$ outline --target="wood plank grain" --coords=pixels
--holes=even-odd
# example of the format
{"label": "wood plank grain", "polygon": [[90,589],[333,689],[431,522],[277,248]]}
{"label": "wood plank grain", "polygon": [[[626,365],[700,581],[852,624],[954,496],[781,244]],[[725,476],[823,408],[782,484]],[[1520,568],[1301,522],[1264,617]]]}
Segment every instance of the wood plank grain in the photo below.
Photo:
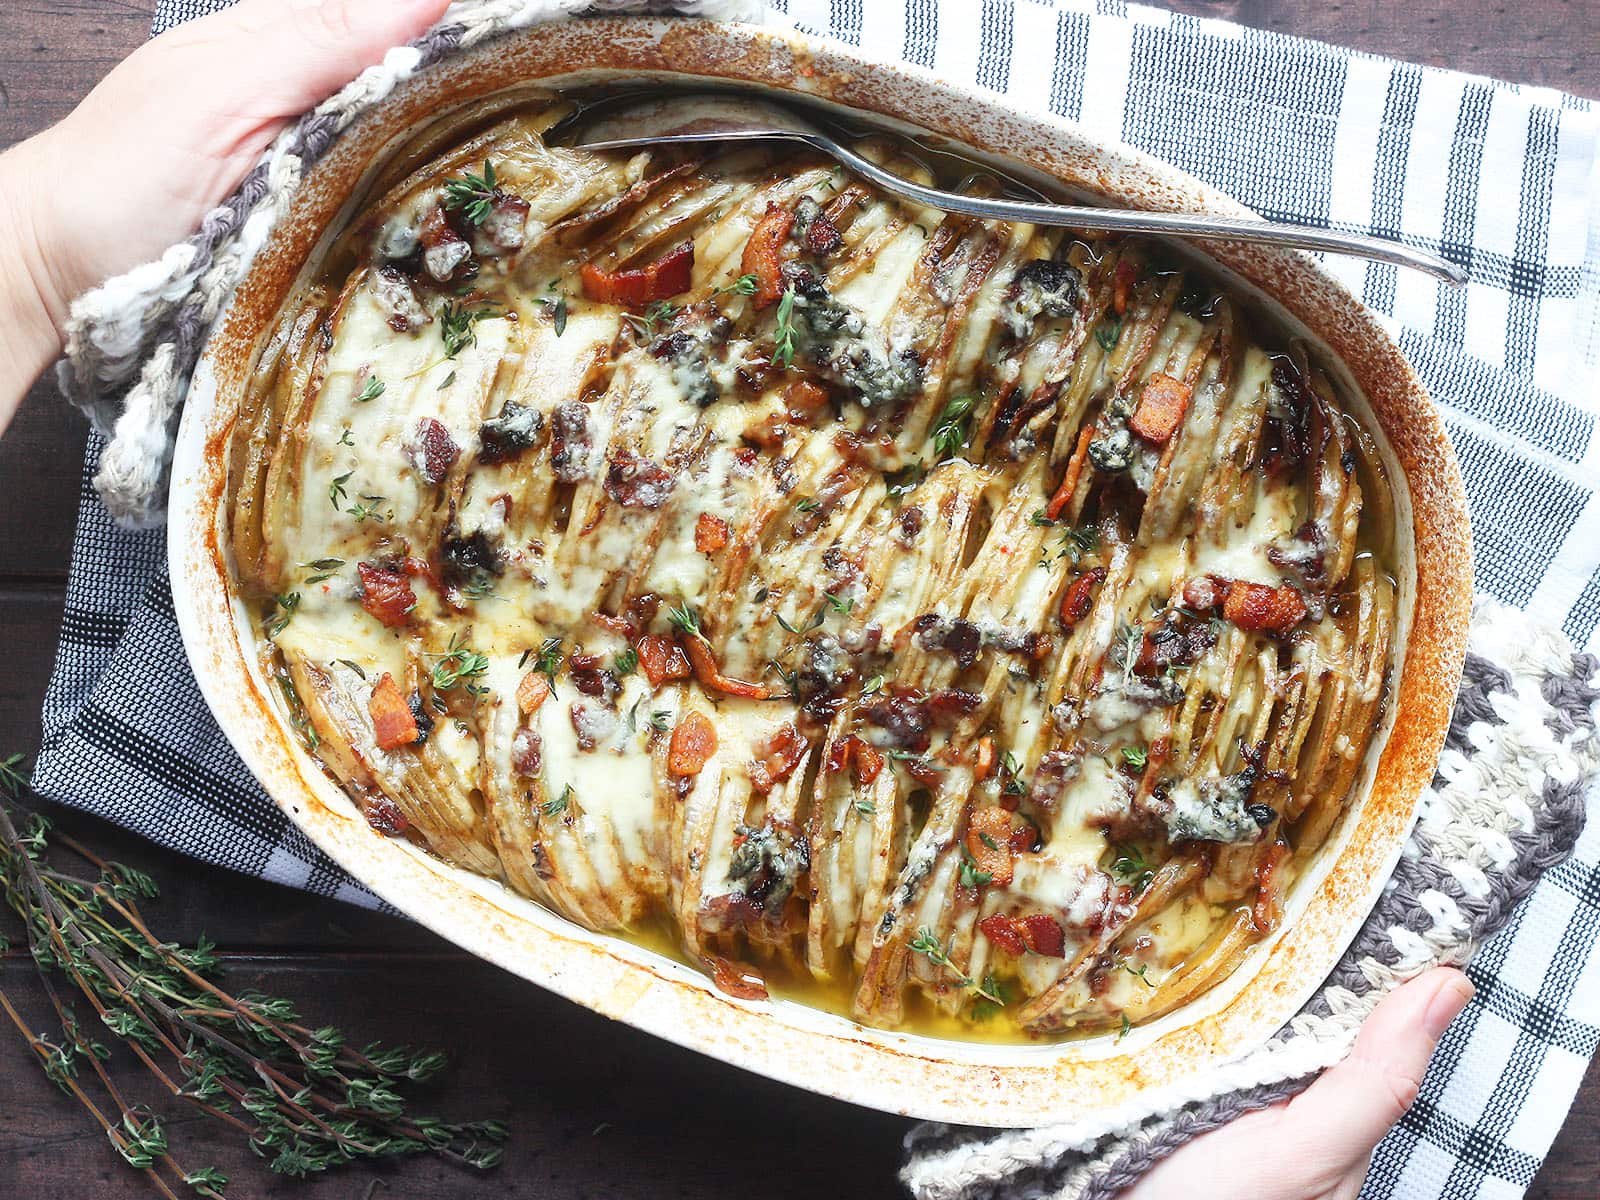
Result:
{"label": "wood plank grain", "polygon": [[39,744],[41,704],[53,663],[65,595],[59,586],[32,587],[0,582],[0,634],[7,646],[7,670],[0,672],[0,757],[18,751],[32,752]]}
{"label": "wood plank grain", "polygon": [[99,78],[148,37],[154,0],[8,0],[0,6],[0,148],[64,117]]}
{"label": "wood plank grain", "polygon": [[1402,5],[1389,0],[1329,0],[1325,4],[1296,0],[1167,0],[1156,5],[1199,16],[1210,16],[1276,32],[1311,38],[1408,61],[1560,89],[1591,98],[1600,97],[1600,6],[1593,0],[1534,0],[1522,3],[1487,0],[1410,0]]}
{"label": "wood plank grain", "polygon": [[[295,1000],[314,1023],[336,1023],[354,1038],[420,1042],[448,1050],[454,1063],[440,1087],[426,1090],[423,1109],[459,1118],[499,1117],[514,1126],[506,1165],[483,1178],[425,1159],[378,1171],[362,1166],[306,1184],[269,1177],[232,1133],[190,1120],[171,1127],[171,1145],[190,1167],[214,1162],[237,1179],[230,1196],[377,1197],[383,1200],[427,1200],[503,1193],[531,1198],[604,1196],[611,1200],[720,1200],[745,1195],[771,1200],[815,1200],[816,1196],[892,1197],[903,1119],[812,1096],[717,1063],[564,1002],[480,961],[465,960],[440,971],[431,960],[354,960],[324,957],[283,962],[229,961],[230,987],[254,987]],[[0,1055],[0,1180],[25,1181],[28,1200],[83,1200],[84,1196],[142,1195],[138,1183],[67,1097],[26,1064],[8,1032]],[[17,996],[32,988],[26,963],[0,962],[0,987]],[[373,1177],[385,1185],[368,1194]]]}
{"label": "wood plank grain", "polygon": [[1527,1200],[1591,1200],[1600,1188],[1600,1118],[1600,1057],[1591,1061],[1577,1098],[1527,1195]]}
{"label": "wood plank grain", "polygon": [[7,482],[7,494],[0,508],[0,580],[62,583],[66,580],[79,501],[85,442],[89,432],[85,417],[63,401],[52,380],[46,378],[33,387],[0,445],[0,479]]}
{"label": "wood plank grain", "polygon": [[[44,128],[65,116],[103,75],[147,38],[154,0],[7,0],[0,4],[0,150]],[[11,485],[0,509],[0,579],[65,580],[76,516],[87,426],[84,418],[62,402],[49,377],[34,386],[0,447],[0,477]]]}

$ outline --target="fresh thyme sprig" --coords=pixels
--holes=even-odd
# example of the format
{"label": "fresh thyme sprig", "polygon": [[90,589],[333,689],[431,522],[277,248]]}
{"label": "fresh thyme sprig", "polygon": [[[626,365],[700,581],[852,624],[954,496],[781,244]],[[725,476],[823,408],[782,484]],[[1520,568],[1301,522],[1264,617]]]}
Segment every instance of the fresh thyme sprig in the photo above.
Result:
{"label": "fresh thyme sprig", "polygon": [[1097,328],[1095,332],[1095,340],[1102,350],[1108,353],[1114,350],[1120,339],[1123,322],[1121,317],[1113,315],[1107,317]]}
{"label": "fresh thyme sprig", "polygon": [[941,459],[951,456],[966,446],[969,438],[969,421],[977,402],[977,396],[969,394],[952,397],[946,404],[936,422],[931,435],[932,444],[935,455]]}
{"label": "fresh thyme sprig", "polygon": [[794,289],[790,288],[783,292],[777,306],[774,351],[771,358],[772,365],[787,369],[792,364],[796,351],[796,333],[793,313],[795,297]]}
{"label": "fresh thyme sprig", "polygon": [[1118,882],[1130,886],[1136,896],[1141,894],[1153,880],[1155,872],[1150,866],[1136,845],[1117,846],[1118,855],[1111,865],[1111,871]]}
{"label": "fresh thyme sprig", "polygon": [[[181,1189],[202,1196],[220,1198],[228,1178],[212,1166],[187,1172],[169,1144],[163,1117],[126,1100],[108,1066],[114,1052],[82,1026],[57,981],[65,976],[103,1024],[167,1091],[238,1131],[275,1172],[301,1177],[353,1161],[431,1152],[463,1165],[486,1169],[499,1163],[507,1130],[497,1122],[454,1124],[409,1114],[398,1086],[428,1078],[444,1067],[443,1055],[371,1044],[355,1050],[337,1028],[307,1028],[288,1001],[254,992],[229,993],[217,983],[220,959],[206,940],[188,949],[158,939],[147,926],[137,904],[158,894],[148,875],[100,858],[65,835],[53,838],[97,870],[95,877],[71,876],[52,861],[48,821],[0,804],[0,889],[23,923],[29,948],[61,1032],[56,1040],[37,1031],[7,994],[0,990],[0,1011],[19,1029],[46,1074],[86,1109],[125,1162],[146,1174],[160,1195],[177,1200]],[[16,795],[20,756],[4,762],[6,790]]]}
{"label": "fresh thyme sprig", "polygon": [[499,316],[498,310],[490,301],[476,304],[447,301],[441,307],[438,314],[441,337],[445,350],[445,359],[454,359],[463,349],[476,344],[477,337],[475,327],[478,321]]}
{"label": "fresh thyme sprig", "polygon": [[496,200],[502,195],[492,161],[486,158],[482,175],[477,175],[467,172],[461,178],[448,180],[444,186],[444,205],[449,211],[459,212],[466,221],[474,227],[481,226],[488,217]]}
{"label": "fresh thyme sprig", "polygon": [[643,338],[652,337],[660,326],[669,322],[679,312],[679,307],[670,301],[660,300],[650,304],[642,316],[630,313],[622,313],[622,320],[626,322]]}
{"label": "fresh thyme sprig", "polygon": [[752,273],[739,275],[732,283],[715,288],[712,292],[713,296],[728,294],[735,294],[743,296],[754,295],[758,288],[758,276]]}
{"label": "fresh thyme sprig", "polygon": [[548,677],[552,691],[552,695],[556,695],[555,690],[556,678],[563,661],[563,639],[559,637],[548,637],[542,642],[535,660],[535,669]]}
{"label": "fresh thyme sprig", "polygon": [[430,683],[435,691],[442,692],[452,690],[459,684],[465,683],[465,690],[472,696],[482,696],[488,689],[475,681],[487,673],[490,663],[486,656],[461,643],[458,637],[452,639],[445,652],[438,654],[430,675]]}
{"label": "fresh thyme sprig", "polygon": [[563,814],[567,809],[574,792],[573,786],[569,782],[557,797],[544,801],[540,807],[544,816],[553,817]]}
{"label": "fresh thyme sprig", "polygon": [[689,636],[698,636],[701,632],[699,615],[691,605],[685,600],[675,607],[669,608],[667,615],[669,624],[674,630]]}
{"label": "fresh thyme sprig", "polygon": [[1004,1001],[997,989],[991,987],[990,980],[979,981],[959,970],[950,959],[948,951],[931,928],[922,927],[908,945],[911,950],[928,958],[933,964],[946,970],[952,975],[958,987],[965,989],[973,989],[976,995],[993,1004],[1003,1006]]}
{"label": "fresh thyme sprig", "polygon": [[265,630],[269,637],[275,638],[284,631],[297,611],[301,601],[300,592],[293,591],[274,596],[274,610],[265,623]]}

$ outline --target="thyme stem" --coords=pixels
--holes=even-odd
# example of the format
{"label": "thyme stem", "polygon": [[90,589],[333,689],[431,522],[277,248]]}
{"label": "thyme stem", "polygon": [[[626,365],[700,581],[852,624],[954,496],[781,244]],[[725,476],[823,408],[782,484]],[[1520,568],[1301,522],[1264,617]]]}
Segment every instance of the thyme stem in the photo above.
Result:
{"label": "thyme stem", "polygon": [[[0,802],[0,891],[21,920],[41,981],[66,1038],[58,1046],[37,1033],[2,991],[0,1007],[24,1036],[49,1076],[82,1103],[126,1162],[149,1175],[164,1196],[178,1197],[159,1170],[174,1174],[189,1193],[217,1197],[226,1179],[212,1167],[190,1175],[176,1163],[159,1116],[127,1103],[103,1061],[112,1051],[85,1036],[51,975],[58,971],[72,982],[102,1022],[165,1089],[243,1134],[274,1171],[299,1177],[359,1159],[432,1152],[459,1164],[486,1170],[499,1162],[506,1129],[496,1121],[455,1124],[408,1114],[396,1085],[426,1079],[444,1066],[442,1055],[371,1045],[357,1050],[335,1028],[307,1028],[287,1001],[254,993],[232,994],[215,982],[221,964],[205,940],[190,949],[160,941],[144,921],[135,896],[155,897],[155,883],[141,873],[104,860],[69,837],[54,840],[99,870],[97,880],[70,875],[48,862],[48,822],[34,813],[19,825],[8,806]],[[87,1060],[109,1103],[98,1103],[78,1077],[77,1063]]]}

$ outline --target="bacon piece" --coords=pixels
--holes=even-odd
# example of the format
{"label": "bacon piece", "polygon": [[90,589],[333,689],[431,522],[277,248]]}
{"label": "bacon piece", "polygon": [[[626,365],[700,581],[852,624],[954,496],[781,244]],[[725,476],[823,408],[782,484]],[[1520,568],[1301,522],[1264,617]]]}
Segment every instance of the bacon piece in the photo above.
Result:
{"label": "bacon piece", "polygon": [[524,726],[517,730],[513,738],[511,756],[511,765],[514,771],[525,777],[533,777],[539,774],[542,764],[542,739],[530,728]]}
{"label": "bacon piece", "polygon": [[494,248],[503,251],[513,251],[521,249],[525,243],[527,220],[531,207],[527,200],[504,193],[496,193],[490,204],[489,211],[480,227],[481,238]]}
{"label": "bacon piece", "polygon": [[690,664],[681,647],[670,637],[652,634],[641,637],[636,646],[642,668],[652,687],[658,687],[665,681],[689,678],[692,673]]}
{"label": "bacon piece", "polygon": [[1046,957],[1064,957],[1064,935],[1061,925],[1055,919],[1044,914],[1030,914],[1020,919],[1022,938],[1031,952]]}
{"label": "bacon piece", "polygon": [[979,739],[976,745],[974,755],[974,777],[980,781],[989,778],[995,767],[997,760],[992,736],[986,735]]}
{"label": "bacon piece", "polygon": [[603,700],[608,705],[613,704],[622,689],[616,675],[603,667],[603,660],[600,656],[574,653],[568,658],[568,664],[574,684],[581,693]]}
{"label": "bacon piece", "polygon": [[1281,864],[1288,854],[1288,847],[1282,840],[1273,844],[1256,870],[1257,895],[1252,907],[1252,923],[1257,932],[1264,935],[1274,930],[1281,915],[1279,896],[1282,884],[1277,878]]}
{"label": "bacon piece", "polygon": [[1004,886],[1012,882],[1014,866],[1010,845],[1013,828],[1012,814],[997,806],[975,808],[969,818],[965,845],[977,870],[989,874],[993,884]]}
{"label": "bacon piece", "polygon": [[449,223],[442,207],[436,206],[424,217],[419,229],[419,236],[423,251],[423,264],[426,272],[435,282],[446,283],[471,256],[472,251],[469,243],[459,235]]}
{"label": "bacon piece", "polygon": [[978,922],[978,927],[991,944],[1005,953],[1019,958],[1028,948],[1020,930],[1012,918],[1000,913],[996,913]]}
{"label": "bacon piece", "polygon": [[410,611],[415,607],[416,597],[406,576],[399,572],[359,562],[357,567],[361,586],[361,604],[366,611],[387,627],[400,627],[408,624]]}
{"label": "bacon piece", "polygon": [[1053,521],[1057,519],[1070,501],[1082,471],[1094,433],[1094,423],[1086,423],[1081,431],[1061,484],[1052,497],[1045,511],[1046,519]]}
{"label": "bacon piece", "polygon": [[396,333],[406,333],[431,323],[433,318],[419,300],[410,279],[395,267],[386,266],[377,270],[373,277],[373,293],[380,306],[388,312],[387,323]]}
{"label": "bacon piece", "polygon": [[1079,575],[1068,587],[1062,597],[1059,614],[1062,625],[1070,629],[1086,617],[1093,604],[1095,590],[1108,574],[1104,567],[1096,567]]}
{"label": "bacon piece", "polygon": [[829,393],[822,387],[809,379],[797,378],[789,383],[785,389],[783,398],[786,412],[791,421],[809,423],[815,420],[828,409]]}
{"label": "bacon piece", "polygon": [[768,688],[762,685],[730,678],[723,675],[713,658],[709,644],[702,636],[691,635],[684,638],[684,646],[696,679],[703,688],[742,698],[761,700],[769,699],[771,694]]}
{"label": "bacon piece", "polygon": [[410,828],[410,824],[398,807],[388,797],[381,794],[363,796],[360,803],[363,814],[371,828],[380,833],[391,836],[404,834]]}
{"label": "bacon piece", "polygon": [[835,774],[853,766],[855,779],[859,785],[869,785],[877,779],[884,765],[884,756],[872,745],[854,734],[849,734],[835,741],[830,748],[825,767],[826,773]]}
{"label": "bacon piece", "polygon": [[1145,383],[1141,391],[1139,405],[1128,421],[1128,428],[1141,439],[1154,445],[1164,445],[1173,435],[1181,424],[1191,399],[1192,389],[1187,383],[1162,373],[1155,373]]}
{"label": "bacon piece", "polygon": [[825,257],[839,249],[843,239],[838,228],[825,212],[819,210],[806,227],[804,240],[806,249],[812,256]]}
{"label": "bacon piece", "polygon": [[764,1000],[768,998],[768,992],[761,976],[751,969],[720,956],[706,955],[702,960],[709,971],[714,985],[718,990],[735,998],[750,1000]]}
{"label": "bacon piece", "polygon": [[406,700],[392,676],[386,672],[375,685],[368,702],[369,714],[373,722],[375,741],[380,749],[387,751],[417,742],[420,736],[416,721]]}
{"label": "bacon piece", "polygon": [[1067,751],[1051,750],[1044,754],[1035,770],[1027,798],[1032,806],[1049,812],[1053,811],[1064,795],[1067,784],[1077,771],[1076,761]]}
{"label": "bacon piece", "polygon": [[519,711],[525,715],[535,712],[553,692],[549,679],[540,671],[530,671],[520,681],[516,691],[516,695]]}
{"label": "bacon piece", "polygon": [[885,761],[884,757],[876,748],[866,741],[858,739],[853,752],[854,773],[858,784],[869,785],[874,782],[881,772]]}
{"label": "bacon piece", "polygon": [[765,308],[778,300],[785,288],[781,272],[784,248],[794,220],[794,213],[773,202],[769,202],[764,214],[755,226],[745,246],[741,261],[742,273],[755,276],[758,285],[752,299],[756,309]]}
{"label": "bacon piece", "polygon": [[624,507],[659,509],[671,495],[675,482],[674,476],[654,462],[625,450],[619,450],[611,463],[603,483],[604,491]]}
{"label": "bacon piece", "polygon": [[768,794],[777,783],[789,777],[804,757],[809,745],[808,739],[797,731],[792,723],[783,723],[770,737],[761,758],[750,764],[750,774],[754,791],[762,795]]}
{"label": "bacon piece", "polygon": [[1137,278],[1137,272],[1132,262],[1123,256],[1119,261],[1114,273],[1113,284],[1113,306],[1118,315],[1125,314],[1131,290]]}
{"label": "bacon piece", "polygon": [[1263,631],[1275,634],[1285,634],[1306,617],[1308,611],[1303,599],[1295,589],[1286,585],[1275,588],[1264,584],[1235,581],[1230,585],[1223,606],[1223,617],[1238,628],[1248,631]]}
{"label": "bacon piece", "polygon": [[730,531],[728,523],[720,517],[710,513],[701,513],[697,520],[694,542],[697,551],[704,554],[712,554],[722,549],[728,544]]}
{"label": "bacon piece", "polygon": [[690,710],[680,719],[671,736],[668,753],[668,773],[675,778],[688,778],[698,775],[716,751],[718,743],[715,728],[705,715],[696,710]]}
{"label": "bacon piece", "polygon": [[694,261],[694,244],[686,241],[647,266],[608,272],[591,262],[583,264],[580,273],[582,289],[586,298],[592,301],[631,307],[638,307],[670,298],[688,290],[691,284]]}
{"label": "bacon piece", "polygon": [[1227,581],[1213,575],[1202,575],[1189,580],[1185,583],[1182,592],[1184,602],[1188,607],[1202,612],[1210,610],[1221,604],[1228,591],[1229,585]]}
{"label": "bacon piece", "polygon": [[1042,838],[1040,829],[1026,818],[1019,818],[1012,829],[1008,844],[1013,854],[1034,853],[1039,850]]}
{"label": "bacon piece", "polygon": [[435,486],[442,481],[459,457],[460,449],[442,423],[430,416],[420,419],[408,449],[410,460],[426,482]]}

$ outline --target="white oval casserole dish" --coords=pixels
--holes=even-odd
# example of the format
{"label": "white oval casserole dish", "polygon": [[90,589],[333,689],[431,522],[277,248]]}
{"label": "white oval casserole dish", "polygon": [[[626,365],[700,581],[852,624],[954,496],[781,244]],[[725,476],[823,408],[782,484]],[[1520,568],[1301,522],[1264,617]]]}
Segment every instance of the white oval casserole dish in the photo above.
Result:
{"label": "white oval casserole dish", "polygon": [[1001,102],[909,68],[872,63],[847,47],[813,43],[748,26],[684,20],[618,19],[547,25],[451,60],[409,84],[349,130],[314,169],[241,283],[213,333],[190,390],[173,468],[169,546],[174,601],[187,652],[219,725],[274,800],[329,856],[394,906],[475,954],[601,1013],[752,1071],[870,1107],[957,1123],[1018,1127],[1143,1105],[1195,1091],[1195,1077],[1260,1044],[1281,1026],[1322,982],[1366,916],[1403,845],[1441,746],[1461,669],[1470,603],[1470,534],[1460,474],[1441,423],[1416,376],[1378,322],[1307,256],[1219,244],[1209,254],[1316,346],[1380,440],[1396,491],[1402,620],[1387,737],[1382,732],[1349,813],[1291,896],[1283,928],[1228,979],[1187,1006],[1129,1034],[1030,1046],[960,1042],[874,1029],[793,1002],[733,1000],[696,971],[615,937],[591,933],[487,880],[376,833],[296,738],[260,669],[252,622],[231,585],[225,534],[227,441],[259,338],[372,167],[416,123],[449,107],[532,82],[560,86],[653,79],[741,84],[833,104],[883,125],[940,135],[1024,178],[1047,179],[1107,203],[1240,214],[1246,210],[1198,181],[1126,147],[1099,143],[1062,120],[1011,113]]}

